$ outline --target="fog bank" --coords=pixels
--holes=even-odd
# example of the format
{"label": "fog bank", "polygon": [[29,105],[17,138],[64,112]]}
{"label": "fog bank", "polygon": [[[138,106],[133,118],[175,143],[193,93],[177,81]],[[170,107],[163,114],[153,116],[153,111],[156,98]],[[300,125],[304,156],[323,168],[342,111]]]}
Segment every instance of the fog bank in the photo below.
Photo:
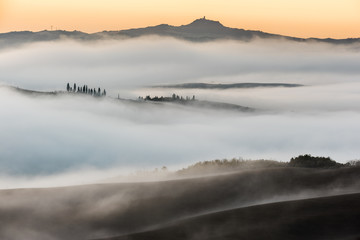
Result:
{"label": "fog bank", "polygon": [[[66,83],[106,88],[109,96],[135,99],[139,96],[171,96],[172,92],[185,96],[196,95],[196,99],[232,103],[257,109],[253,114],[193,108],[170,104],[137,104],[109,98],[97,99],[87,96],[65,95],[34,97],[23,95],[0,86],[0,175],[10,177],[48,176],[71,172],[80,172],[84,169],[103,170],[151,169],[157,167],[184,167],[195,162],[216,159],[239,157],[247,159],[272,159],[285,161],[300,154],[329,156],[340,163],[359,158],[360,133],[360,62],[359,45],[346,46],[315,43],[291,43],[283,41],[255,41],[248,43],[229,41],[202,43],[191,43],[168,38],[151,37],[119,41],[105,41],[88,44],[66,41],[26,45],[18,49],[4,49],[0,51],[0,84],[38,90],[65,90]],[[175,84],[187,82],[230,83],[242,82],[289,83],[306,85],[298,88],[271,88],[212,90],[153,89],[148,87],[161,84]]]}
{"label": "fog bank", "polygon": [[137,104],[104,98],[100,99],[86,96],[61,95],[45,97],[34,97],[23,95],[5,88],[0,88],[0,119],[1,117],[0,132],[1,172],[5,174],[32,175],[45,175],[89,167],[101,169],[116,168],[144,169],[165,166],[182,166],[199,161],[237,157],[256,159],[262,158],[286,161],[299,154],[309,153],[314,155],[329,156],[340,162],[358,158],[360,138],[356,133],[360,131],[360,113],[355,111],[308,113],[270,113],[254,114],[189,108],[168,104],[163,105],[142,103]]}
{"label": "fog bank", "polygon": [[191,43],[170,38],[152,37],[115,41],[103,41],[92,43],[82,43],[70,41],[50,42],[26,45],[17,49],[5,49],[0,52],[0,63],[1,81],[13,85],[33,89],[64,89],[67,82],[76,82],[81,85],[85,84],[106,87],[114,94],[125,89],[132,89],[144,86],[193,82],[212,82],[216,83],[249,82],[280,82],[313,85],[345,82],[358,82],[360,72],[359,67],[360,57],[358,45],[336,45],[316,43],[301,43],[282,41],[270,41],[258,40],[247,43],[232,41],[222,41],[203,43]]}

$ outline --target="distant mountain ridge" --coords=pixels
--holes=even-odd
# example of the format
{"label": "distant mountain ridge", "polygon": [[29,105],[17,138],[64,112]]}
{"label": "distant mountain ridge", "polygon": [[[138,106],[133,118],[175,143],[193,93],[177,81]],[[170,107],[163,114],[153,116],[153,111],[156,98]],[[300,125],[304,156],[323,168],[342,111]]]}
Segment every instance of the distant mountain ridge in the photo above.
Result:
{"label": "distant mountain ridge", "polygon": [[227,27],[223,25],[218,21],[209,20],[204,17],[193,21],[192,23],[185,25],[177,26],[173,26],[166,24],[162,24],[155,26],[116,31],[104,31],[90,34],[78,31],[65,31],[61,30],[51,31],[46,30],[38,32],[25,31],[4,33],[0,33],[0,48],[34,42],[55,41],[63,39],[82,40],[88,41],[106,39],[115,39],[132,38],[144,36],[155,35],[175,38],[189,41],[200,42],[219,40],[231,40],[250,41],[257,38],[264,39],[284,39],[293,41],[304,42],[310,41],[331,43],[334,44],[343,44],[360,43],[360,38],[334,39],[329,38],[325,39],[315,38],[300,38],[285,36],[277,34],[273,34],[260,31],[248,30]]}

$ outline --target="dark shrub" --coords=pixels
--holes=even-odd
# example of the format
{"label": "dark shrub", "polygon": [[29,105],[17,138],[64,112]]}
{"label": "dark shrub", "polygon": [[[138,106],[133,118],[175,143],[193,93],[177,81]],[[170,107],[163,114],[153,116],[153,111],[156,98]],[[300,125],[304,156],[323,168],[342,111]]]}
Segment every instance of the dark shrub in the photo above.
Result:
{"label": "dark shrub", "polygon": [[317,168],[328,168],[339,167],[342,165],[333,160],[328,157],[314,157],[308,154],[305,155],[299,155],[298,157],[292,158],[291,159],[289,165],[289,166],[294,167]]}

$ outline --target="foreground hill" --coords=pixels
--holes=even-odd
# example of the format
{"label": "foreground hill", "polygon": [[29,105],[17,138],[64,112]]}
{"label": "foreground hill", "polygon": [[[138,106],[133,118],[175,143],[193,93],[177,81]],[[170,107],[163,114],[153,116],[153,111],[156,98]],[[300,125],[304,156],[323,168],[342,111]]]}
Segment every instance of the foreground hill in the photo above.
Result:
{"label": "foreground hill", "polygon": [[229,239],[245,239],[249,240],[272,239],[276,240],[281,239],[342,239],[355,240],[360,238],[360,194],[350,194],[346,195],[293,201],[280,202],[230,210],[213,213],[187,219],[156,230],[132,234],[120,237],[107,238],[106,240],[136,240],[155,239],[159,240],[164,239],[211,239],[216,240]]}
{"label": "foreground hill", "polygon": [[4,33],[0,34],[0,48],[1,48],[35,42],[54,41],[68,39],[83,41],[89,41],[109,39],[119,39],[139,37],[153,35],[176,38],[184,40],[198,42],[211,41],[225,39],[245,41],[250,41],[254,39],[284,39],[292,41],[305,42],[305,41],[324,42],[334,44],[345,44],[360,43],[360,38],[336,39],[298,38],[267,33],[260,31],[247,30],[235,28],[230,28],[223,25],[218,21],[209,20],[204,18],[196,20],[189,24],[178,26],[173,26],[165,24],[149,27],[116,31],[106,31],[90,34],[78,31],[65,31],[61,30],[53,31],[46,31],[35,32],[25,31]]}
{"label": "foreground hill", "polygon": [[[359,230],[354,229],[354,223],[347,229],[341,222],[345,224],[358,218],[360,213],[359,195],[348,195],[343,198],[305,202],[299,205],[291,203],[285,205],[261,206],[250,208],[245,207],[277,202],[337,195],[360,192],[360,168],[326,169],[281,168],[241,171],[236,173],[157,182],[99,184],[70,187],[42,189],[17,189],[0,191],[0,239],[14,240],[19,239],[98,239],[116,236],[128,236],[135,239],[189,239],[197,234],[208,236],[219,230],[220,234],[218,239],[233,236],[241,236],[241,231],[253,233],[261,230],[271,236],[287,236],[287,231],[298,232],[305,235],[310,225],[303,225],[308,219],[316,222],[317,218],[328,220],[338,215],[339,222],[333,222],[331,226],[339,226],[339,231],[334,227],[331,231],[342,236],[348,236],[360,234]],[[233,232],[234,227],[249,226],[248,230],[244,229]],[[327,236],[322,229],[317,236]],[[284,222],[291,224],[283,227]],[[254,228],[256,222],[260,223]],[[315,214],[310,216],[311,211]],[[326,227],[330,226],[328,221]]]}

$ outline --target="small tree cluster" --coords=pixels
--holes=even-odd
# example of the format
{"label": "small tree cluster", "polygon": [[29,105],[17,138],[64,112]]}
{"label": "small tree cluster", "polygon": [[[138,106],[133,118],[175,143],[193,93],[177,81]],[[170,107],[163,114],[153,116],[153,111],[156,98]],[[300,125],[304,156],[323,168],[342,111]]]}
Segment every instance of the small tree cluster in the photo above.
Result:
{"label": "small tree cluster", "polygon": [[191,98],[187,96],[185,97],[174,94],[170,97],[165,97],[161,96],[161,97],[156,96],[152,98],[150,95],[146,96],[145,98],[140,96],[138,99],[140,100],[151,101],[174,102],[180,102],[191,101],[195,101],[195,96],[194,94]]}
{"label": "small tree cluster", "polygon": [[69,92],[77,93],[88,94],[94,96],[106,96],[106,91],[104,88],[102,92],[100,86],[96,91],[96,88],[90,88],[86,85],[81,86],[77,86],[75,82],[73,85],[73,87],[72,88],[68,82],[66,88],[68,93]]}
{"label": "small tree cluster", "polygon": [[316,157],[309,155],[311,154],[306,154],[304,155],[299,155],[298,157],[292,158],[291,159],[289,163],[290,168],[291,167],[295,167],[314,168],[330,168],[339,167],[342,165],[333,160],[329,157]]}

